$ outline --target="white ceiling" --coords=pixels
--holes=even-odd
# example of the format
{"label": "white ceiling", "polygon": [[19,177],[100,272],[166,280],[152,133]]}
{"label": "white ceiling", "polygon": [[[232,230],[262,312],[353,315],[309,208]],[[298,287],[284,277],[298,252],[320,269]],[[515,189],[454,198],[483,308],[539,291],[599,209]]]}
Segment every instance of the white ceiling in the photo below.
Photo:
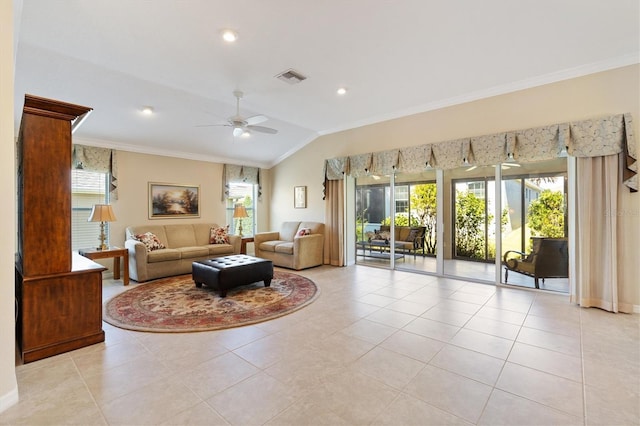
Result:
{"label": "white ceiling", "polygon": [[[89,144],[180,157],[270,167],[323,134],[640,62],[640,2],[636,0],[262,0],[24,0],[18,31],[15,100],[17,130],[25,92],[95,108],[91,115],[74,135]],[[241,115],[264,114],[270,119],[260,125],[279,129],[278,135],[253,133],[252,138],[233,140],[231,127],[197,127],[201,125],[222,123],[235,112],[234,90],[244,90]],[[309,78],[293,86],[273,77],[291,67]],[[232,46],[221,41],[220,32],[227,27],[239,32],[239,40]],[[144,105],[153,106],[156,112],[151,118],[140,114]],[[350,89],[342,98],[335,94],[339,85]]]}

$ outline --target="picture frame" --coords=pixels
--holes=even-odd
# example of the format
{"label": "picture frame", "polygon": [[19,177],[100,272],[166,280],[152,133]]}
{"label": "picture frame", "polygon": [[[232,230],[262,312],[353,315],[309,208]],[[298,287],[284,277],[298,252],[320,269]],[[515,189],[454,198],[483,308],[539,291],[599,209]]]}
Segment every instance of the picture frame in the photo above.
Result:
{"label": "picture frame", "polygon": [[294,208],[306,208],[307,202],[307,190],[306,192],[307,187],[305,186],[295,186],[294,189]]}
{"label": "picture frame", "polygon": [[200,213],[199,201],[200,193],[200,185],[195,185],[177,184],[153,182],[149,182],[148,187],[148,219],[184,218],[200,218]]}

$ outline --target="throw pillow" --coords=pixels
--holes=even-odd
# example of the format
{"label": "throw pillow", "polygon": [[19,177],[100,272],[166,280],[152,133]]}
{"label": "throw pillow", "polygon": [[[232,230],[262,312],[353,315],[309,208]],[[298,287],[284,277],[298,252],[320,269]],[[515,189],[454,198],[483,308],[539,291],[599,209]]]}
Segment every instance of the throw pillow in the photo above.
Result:
{"label": "throw pillow", "polygon": [[410,242],[414,242],[415,240],[418,236],[420,232],[420,230],[418,229],[411,229],[408,235],[405,240],[405,241]]}
{"label": "throw pillow", "polygon": [[228,235],[228,226],[224,227],[212,228],[210,230],[210,237],[209,244],[228,244],[230,243]]}
{"label": "throw pillow", "polygon": [[300,236],[298,237],[309,235],[311,234],[311,229],[309,228],[302,228],[297,232],[296,236]]}
{"label": "throw pillow", "polygon": [[158,239],[156,235],[150,232],[142,234],[137,234],[133,237],[137,240],[141,242],[146,246],[147,252],[149,252],[160,249],[164,249],[165,245]]}

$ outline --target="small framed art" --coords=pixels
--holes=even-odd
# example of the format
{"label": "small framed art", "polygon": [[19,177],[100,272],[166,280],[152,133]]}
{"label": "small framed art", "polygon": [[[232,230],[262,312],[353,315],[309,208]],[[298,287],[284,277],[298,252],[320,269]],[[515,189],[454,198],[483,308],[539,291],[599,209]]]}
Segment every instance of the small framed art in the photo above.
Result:
{"label": "small framed art", "polygon": [[295,186],[294,189],[294,208],[306,208],[307,201],[306,186]]}

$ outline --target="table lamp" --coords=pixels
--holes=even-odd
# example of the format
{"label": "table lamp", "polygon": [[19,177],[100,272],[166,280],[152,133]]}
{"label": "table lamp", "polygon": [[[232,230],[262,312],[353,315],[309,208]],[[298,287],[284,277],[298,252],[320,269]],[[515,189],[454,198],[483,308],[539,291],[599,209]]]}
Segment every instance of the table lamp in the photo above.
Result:
{"label": "table lamp", "polygon": [[243,236],[242,231],[243,230],[242,225],[242,219],[248,217],[249,217],[246,210],[245,206],[239,203],[235,205],[233,214],[233,218],[239,220],[239,228],[238,226],[239,236],[241,237]]}
{"label": "table lamp", "polygon": [[92,211],[88,220],[90,222],[100,222],[100,226],[101,230],[99,239],[100,241],[100,245],[96,250],[108,250],[109,247],[105,244],[106,237],[105,232],[105,222],[111,222],[117,220],[113,212],[111,205],[101,204],[97,204],[93,206]]}

